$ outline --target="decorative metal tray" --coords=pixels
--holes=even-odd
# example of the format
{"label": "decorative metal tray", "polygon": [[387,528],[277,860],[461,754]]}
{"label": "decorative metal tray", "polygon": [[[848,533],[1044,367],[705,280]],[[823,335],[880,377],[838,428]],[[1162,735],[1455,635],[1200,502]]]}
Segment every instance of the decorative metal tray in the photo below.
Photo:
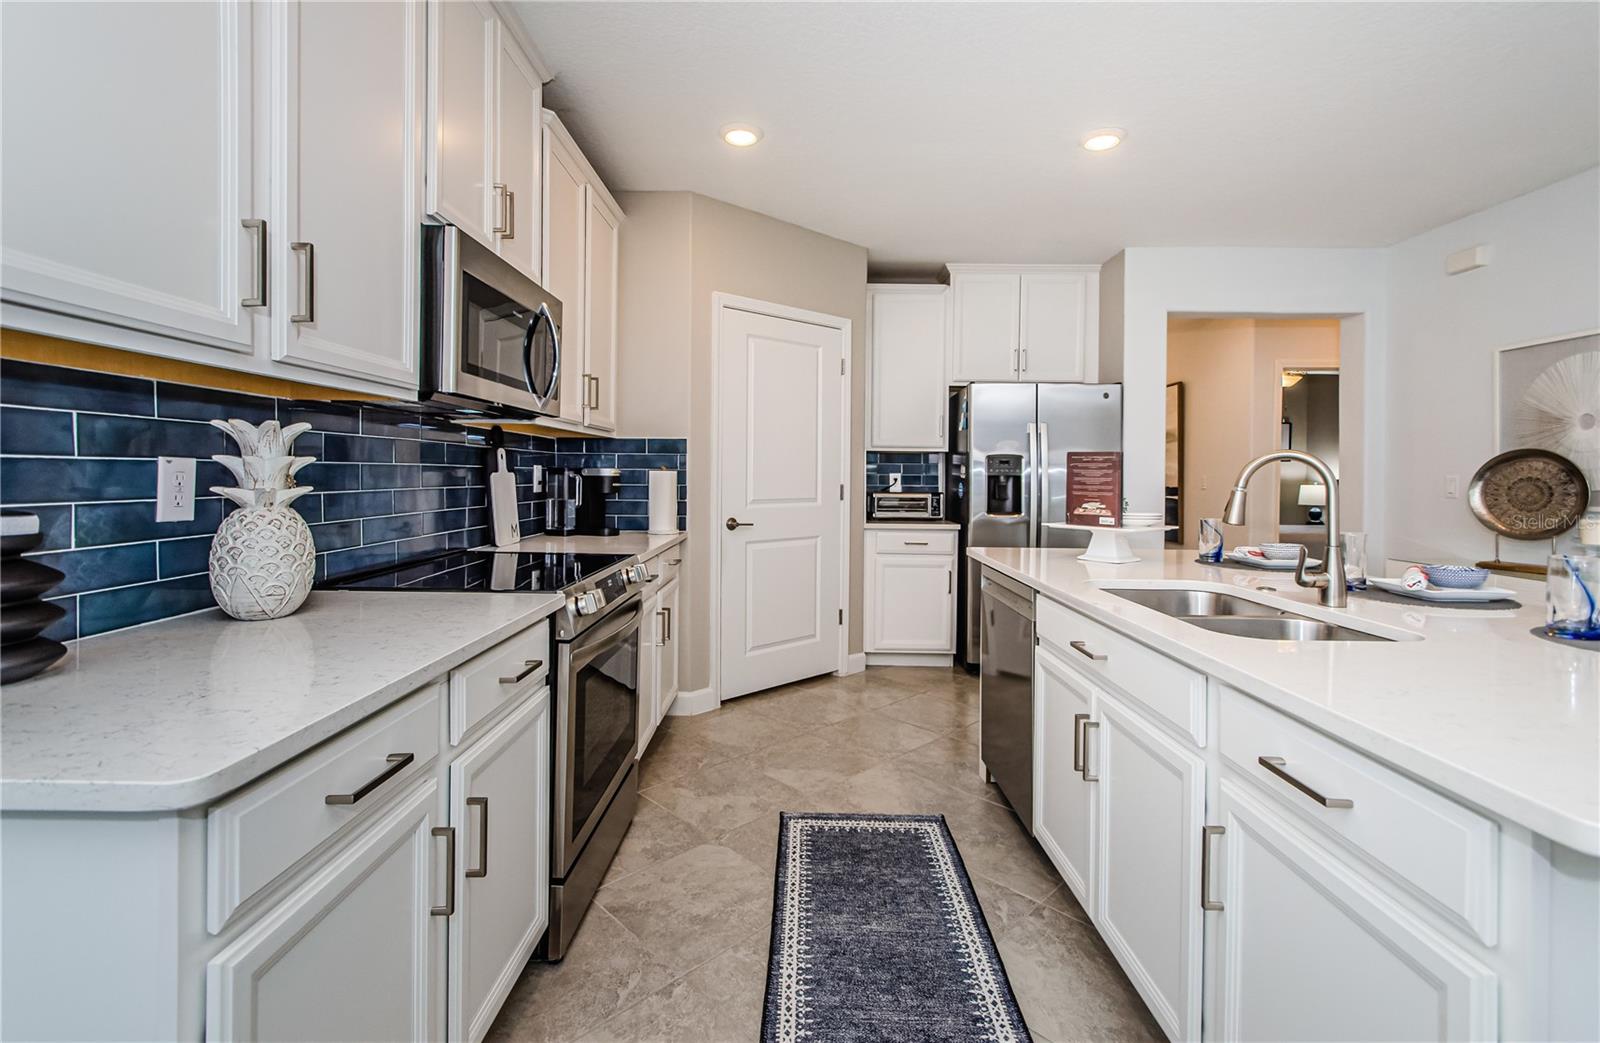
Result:
{"label": "decorative metal tray", "polygon": [[1543,449],[1523,448],[1500,454],[1483,464],[1474,475],[1468,488],[1468,503],[1475,516],[1488,528],[1507,537],[1530,540],[1554,537],[1574,526],[1588,505],[1589,490],[1584,475],[1572,462],[1557,454]]}

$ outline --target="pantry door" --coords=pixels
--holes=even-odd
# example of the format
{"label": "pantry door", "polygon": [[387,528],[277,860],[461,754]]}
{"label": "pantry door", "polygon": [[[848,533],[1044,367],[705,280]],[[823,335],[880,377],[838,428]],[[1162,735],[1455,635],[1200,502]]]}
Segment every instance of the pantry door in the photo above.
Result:
{"label": "pantry door", "polygon": [[841,431],[844,346],[848,335],[843,319],[835,326],[723,305],[719,310],[717,360],[719,501],[715,538],[721,542],[719,597],[720,697],[726,699],[838,669],[843,615],[842,578],[844,486]]}

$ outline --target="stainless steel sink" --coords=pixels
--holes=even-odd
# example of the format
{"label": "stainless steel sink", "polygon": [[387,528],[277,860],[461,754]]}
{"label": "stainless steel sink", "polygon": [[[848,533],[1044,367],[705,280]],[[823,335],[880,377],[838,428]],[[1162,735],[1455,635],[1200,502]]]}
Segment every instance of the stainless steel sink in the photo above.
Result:
{"label": "stainless steel sink", "polygon": [[1386,637],[1326,622],[1229,594],[1206,590],[1179,588],[1104,588],[1109,593],[1203,629],[1222,634],[1266,640],[1295,641],[1390,641]]}

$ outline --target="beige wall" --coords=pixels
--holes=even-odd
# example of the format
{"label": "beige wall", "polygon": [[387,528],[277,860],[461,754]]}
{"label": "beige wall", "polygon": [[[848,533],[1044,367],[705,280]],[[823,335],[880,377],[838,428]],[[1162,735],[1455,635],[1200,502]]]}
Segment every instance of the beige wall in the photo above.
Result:
{"label": "beige wall", "polygon": [[[685,412],[688,453],[689,570],[683,581],[686,649],[681,665],[683,689],[691,692],[712,684],[710,594],[711,559],[720,546],[711,507],[716,471],[711,442],[712,294],[722,292],[847,318],[852,323],[850,481],[850,651],[862,650],[862,527],[864,488],[864,402],[867,251],[861,247],[706,197],[688,193],[624,193],[618,198],[629,216],[622,245],[620,405],[626,432],[638,436],[683,434],[677,431],[647,430],[629,413],[630,402],[642,402],[640,416],[663,426],[677,421],[676,409]],[[651,401],[653,396],[676,398],[673,403]],[[629,286],[630,272],[640,286]]]}
{"label": "beige wall", "polygon": [[[1284,366],[1338,367],[1340,321],[1331,319],[1170,318],[1167,333],[1167,382],[1184,382],[1183,547],[1194,547],[1200,517],[1220,517],[1231,485],[1246,462],[1279,446],[1281,416],[1280,373]],[[1285,478],[1271,469],[1252,480],[1247,527],[1224,531],[1227,545],[1273,539],[1277,534],[1278,490]]]}

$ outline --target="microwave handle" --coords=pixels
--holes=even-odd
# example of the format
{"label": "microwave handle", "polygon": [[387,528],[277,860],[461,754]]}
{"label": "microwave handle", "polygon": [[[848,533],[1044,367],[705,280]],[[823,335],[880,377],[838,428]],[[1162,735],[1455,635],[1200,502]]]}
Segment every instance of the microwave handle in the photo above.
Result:
{"label": "microwave handle", "polygon": [[[543,404],[554,394],[558,385],[560,369],[560,343],[557,328],[546,304],[540,304],[534,319],[525,332],[523,347],[523,367],[526,385],[530,393]],[[534,338],[541,324],[549,324],[551,343],[552,365],[548,387],[543,393],[539,391],[532,369],[532,352]]]}

